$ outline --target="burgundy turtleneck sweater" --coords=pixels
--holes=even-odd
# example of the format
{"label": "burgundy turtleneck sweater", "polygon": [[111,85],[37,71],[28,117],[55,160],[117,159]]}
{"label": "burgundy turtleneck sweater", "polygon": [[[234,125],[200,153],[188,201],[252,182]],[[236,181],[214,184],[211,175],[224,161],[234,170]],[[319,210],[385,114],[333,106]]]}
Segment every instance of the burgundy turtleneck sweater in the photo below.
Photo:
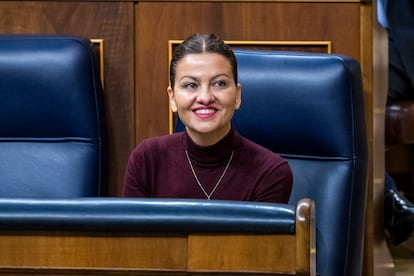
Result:
{"label": "burgundy turtleneck sweater", "polygon": [[291,170],[287,162],[278,155],[263,147],[243,137],[233,128],[230,133],[215,145],[204,147],[196,145],[185,132],[181,132],[159,137],[147,139],[140,143],[131,154],[128,163],[124,180],[122,196],[129,197],[176,198],[185,198],[208,199],[198,184],[192,171],[185,151],[187,150],[196,175],[207,194],[211,194],[225,168],[234,149],[234,155],[226,172],[220,183],[212,194],[210,199],[249,201],[281,203],[287,203],[290,195],[293,179]]}

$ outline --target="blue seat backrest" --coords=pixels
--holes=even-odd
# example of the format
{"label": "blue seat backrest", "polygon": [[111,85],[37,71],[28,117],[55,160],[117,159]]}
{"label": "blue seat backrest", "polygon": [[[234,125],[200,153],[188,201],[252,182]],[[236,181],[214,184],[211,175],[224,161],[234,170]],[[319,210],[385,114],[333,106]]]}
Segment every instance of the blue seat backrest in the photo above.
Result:
{"label": "blue seat backrest", "polygon": [[[362,270],[367,168],[367,142],[361,72],[359,63],[350,57],[338,55],[269,51],[235,50],[239,71],[239,80],[242,86],[242,108],[236,112],[233,122],[236,129],[244,136],[280,154],[288,160],[293,170],[294,182],[290,203],[295,204],[299,199],[307,197],[314,199],[316,208],[317,252],[317,271],[321,276],[361,275]],[[182,130],[183,126],[179,123],[176,130]]]}
{"label": "blue seat backrest", "polygon": [[76,37],[40,35],[0,35],[0,197],[71,197],[98,196],[101,188],[102,176],[102,90],[97,61],[89,40]]}

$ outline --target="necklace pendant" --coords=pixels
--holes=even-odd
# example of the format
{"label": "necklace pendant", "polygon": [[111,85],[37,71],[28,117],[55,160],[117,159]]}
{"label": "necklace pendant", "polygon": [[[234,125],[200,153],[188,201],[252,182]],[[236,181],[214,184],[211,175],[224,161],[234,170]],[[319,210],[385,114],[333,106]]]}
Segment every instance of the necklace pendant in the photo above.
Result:
{"label": "necklace pendant", "polygon": [[198,185],[205,195],[208,201],[209,199],[210,201],[211,197],[216,190],[220,184],[228,169],[233,158],[234,152],[235,152],[234,149],[233,150],[225,168],[223,172],[218,180],[216,184],[210,193],[207,193],[203,186],[199,180],[196,174],[190,158],[187,150],[185,150],[185,153],[190,167],[193,175]]}

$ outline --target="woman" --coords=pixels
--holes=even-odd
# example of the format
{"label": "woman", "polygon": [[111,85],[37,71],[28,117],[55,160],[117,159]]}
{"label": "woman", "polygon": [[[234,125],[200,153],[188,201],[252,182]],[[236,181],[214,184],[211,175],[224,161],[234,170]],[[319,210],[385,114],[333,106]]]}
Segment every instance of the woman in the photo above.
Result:
{"label": "woman", "polygon": [[185,126],[185,132],[144,140],[132,153],[129,159],[123,187],[123,197],[187,198],[233,200],[287,203],[290,195],[293,180],[291,170],[287,162],[276,154],[243,137],[232,127],[231,120],[235,112],[241,106],[241,86],[237,80],[237,64],[233,50],[214,34],[196,34],[188,38],[175,49],[170,66],[170,86],[167,90],[172,110],[176,112]]}

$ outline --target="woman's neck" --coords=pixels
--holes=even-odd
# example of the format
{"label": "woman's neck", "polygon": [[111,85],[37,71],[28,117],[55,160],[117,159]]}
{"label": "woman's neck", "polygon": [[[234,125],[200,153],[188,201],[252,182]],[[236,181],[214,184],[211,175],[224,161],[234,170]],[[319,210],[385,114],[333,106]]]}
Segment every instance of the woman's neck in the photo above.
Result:
{"label": "woman's neck", "polygon": [[198,164],[202,164],[206,166],[215,165],[223,161],[227,160],[233,149],[235,149],[235,131],[232,129],[230,129],[229,133],[219,141],[213,145],[207,146],[201,146],[195,143],[189,135],[187,135],[186,148],[189,154],[194,161]]}
{"label": "woman's neck", "polygon": [[191,129],[186,128],[186,132],[193,142],[199,146],[203,147],[207,147],[212,146],[216,144],[229,134],[230,130],[232,129],[231,124],[228,127],[224,128],[221,134],[213,133],[214,134],[205,133],[201,133],[193,131],[189,130]]}

